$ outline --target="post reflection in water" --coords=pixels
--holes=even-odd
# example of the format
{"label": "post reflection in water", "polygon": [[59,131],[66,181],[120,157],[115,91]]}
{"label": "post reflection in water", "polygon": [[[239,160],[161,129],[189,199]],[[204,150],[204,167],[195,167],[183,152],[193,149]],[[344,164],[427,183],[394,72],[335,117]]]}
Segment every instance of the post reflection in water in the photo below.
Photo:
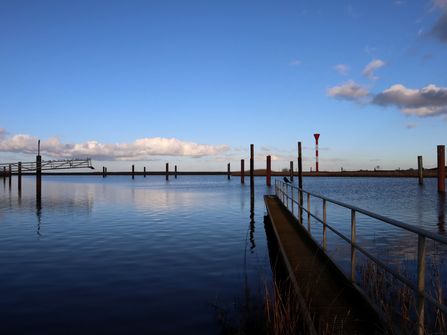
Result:
{"label": "post reflection in water", "polygon": [[255,229],[254,210],[254,183],[251,183],[250,186],[250,222],[249,229],[250,249],[251,253],[253,253],[256,246],[256,245],[254,237]]}
{"label": "post reflection in water", "polygon": [[446,197],[445,193],[440,193],[438,199],[438,232],[441,234],[445,234],[445,213],[446,201]]}
{"label": "post reflection in water", "polygon": [[36,192],[36,208],[37,226],[37,230],[36,232],[39,237],[41,236],[40,230],[41,224],[42,205],[41,196],[41,190],[37,191]]}

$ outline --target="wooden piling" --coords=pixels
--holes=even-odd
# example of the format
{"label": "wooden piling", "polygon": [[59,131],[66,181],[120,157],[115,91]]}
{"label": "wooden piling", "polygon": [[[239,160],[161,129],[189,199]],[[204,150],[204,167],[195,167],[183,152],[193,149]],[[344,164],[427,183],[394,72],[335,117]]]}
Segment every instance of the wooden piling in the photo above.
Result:
{"label": "wooden piling", "polygon": [[9,170],[8,174],[9,180],[8,179],[9,185],[9,189],[11,189],[12,185],[12,166],[13,165],[9,164]]}
{"label": "wooden piling", "polygon": [[175,171],[174,175],[176,180],[177,178],[177,165],[175,165],[175,169],[174,169]]}
{"label": "wooden piling", "polygon": [[231,170],[230,163],[228,163],[227,166],[227,179],[230,180],[231,176]]}
{"label": "wooden piling", "polygon": [[104,165],[102,168],[102,175],[104,179],[106,175],[106,174],[105,170],[106,172]]}
{"label": "wooden piling", "polygon": [[244,159],[241,159],[241,184],[244,184],[245,169],[244,164]]}
{"label": "wooden piling", "polygon": [[135,177],[135,167],[136,166],[132,165],[132,179],[136,178]]}
{"label": "wooden piling", "polygon": [[22,188],[22,163],[20,162],[18,162],[18,170],[17,174],[18,186],[18,191],[21,192]]}
{"label": "wooden piling", "polygon": [[294,177],[293,174],[293,161],[290,161],[290,179],[292,182]]}
{"label": "wooden piling", "polygon": [[443,193],[445,193],[445,146],[443,145],[438,145],[437,148],[437,157],[438,169],[437,167],[438,173],[438,192]]}
{"label": "wooden piling", "polygon": [[303,211],[302,206],[303,208],[303,194],[301,190],[303,186],[302,165],[302,149],[301,142],[298,142],[298,184],[299,190],[300,190],[298,194],[299,198],[299,220],[302,225],[302,219]]}
{"label": "wooden piling", "polygon": [[40,154],[36,156],[36,196],[39,200],[41,196],[41,181],[42,177],[41,166],[42,168],[41,162],[41,158]]}
{"label": "wooden piling", "polygon": [[423,183],[423,161],[422,156],[418,156],[418,180],[420,185],[424,184]]}
{"label": "wooden piling", "polygon": [[266,158],[266,184],[267,186],[271,186],[271,157],[269,154]]}
{"label": "wooden piling", "polygon": [[254,185],[254,144],[251,144],[250,147],[250,181],[251,185]]}
{"label": "wooden piling", "polygon": [[169,163],[166,163],[166,169],[165,176],[167,182],[169,179]]}
{"label": "wooden piling", "polygon": [[6,174],[7,176],[6,167],[3,167],[3,181],[5,185],[6,179]]}
{"label": "wooden piling", "polygon": [[144,178],[146,178],[146,167],[144,167]]}

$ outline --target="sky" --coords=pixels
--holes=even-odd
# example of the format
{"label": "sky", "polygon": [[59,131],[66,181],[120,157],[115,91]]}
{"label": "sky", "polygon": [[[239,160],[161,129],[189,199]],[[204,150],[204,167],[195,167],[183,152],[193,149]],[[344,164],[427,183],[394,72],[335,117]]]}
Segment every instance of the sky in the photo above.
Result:
{"label": "sky", "polygon": [[108,166],[109,171],[129,169],[133,163],[137,169],[162,170],[166,161],[179,166],[179,170],[225,170],[228,162],[237,171],[241,159],[249,160],[249,145],[255,144],[255,168],[265,168],[265,155],[272,155],[272,167],[277,170],[288,167],[290,159],[296,161],[298,141],[302,141],[305,171],[315,166],[313,133],[320,133],[320,170],[328,170],[417,168],[417,155],[423,155],[425,168],[436,166],[436,146],[447,141],[447,0],[301,1],[135,1],[16,1],[0,0],[0,162],[33,161],[40,138],[43,159],[92,158],[94,167]]}

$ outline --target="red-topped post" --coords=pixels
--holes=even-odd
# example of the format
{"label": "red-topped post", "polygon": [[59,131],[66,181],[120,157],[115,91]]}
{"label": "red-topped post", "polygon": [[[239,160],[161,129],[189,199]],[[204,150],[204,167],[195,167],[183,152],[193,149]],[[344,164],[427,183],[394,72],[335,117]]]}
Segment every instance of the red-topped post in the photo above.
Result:
{"label": "red-topped post", "polygon": [[315,133],[314,135],[316,146],[315,148],[316,152],[316,171],[318,174],[319,170],[319,161],[318,157],[319,157],[318,147],[318,143],[320,135],[321,134]]}

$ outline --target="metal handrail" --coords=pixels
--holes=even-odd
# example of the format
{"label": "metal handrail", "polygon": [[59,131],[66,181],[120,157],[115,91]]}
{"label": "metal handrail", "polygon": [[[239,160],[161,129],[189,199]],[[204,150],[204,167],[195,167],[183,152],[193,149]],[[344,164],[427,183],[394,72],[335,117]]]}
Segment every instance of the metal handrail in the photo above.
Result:
{"label": "metal handrail", "polygon": [[[311,236],[310,216],[323,225],[323,250],[326,250],[326,228],[328,228],[345,241],[351,244],[351,281],[357,288],[355,266],[356,262],[355,251],[358,250],[383,269],[418,294],[418,301],[417,312],[418,316],[418,334],[422,334],[425,332],[424,323],[425,299],[441,310],[442,312],[447,313],[447,305],[441,304],[425,292],[425,269],[426,265],[425,256],[426,251],[425,244],[426,237],[447,246],[447,238],[408,224],[341,202],[303,189],[288,183],[277,180],[275,180],[275,190],[276,194],[289,211],[289,201],[291,199],[292,209],[295,203],[298,207],[298,220],[302,225],[302,211],[306,212],[308,217],[308,231]],[[415,285],[403,276],[384,263],[360,246],[356,241],[356,213],[360,213],[367,216],[381,221],[413,233],[417,234],[418,238],[418,251],[417,256],[418,262],[417,285]],[[327,202],[332,203],[341,207],[351,210],[351,239],[346,236],[327,223],[326,212]],[[312,196],[323,200],[323,219],[322,219],[310,212],[310,197]],[[307,194],[307,210],[303,205],[303,193]],[[298,199],[293,199],[293,190],[298,191]],[[290,189],[292,196],[288,195]],[[284,192],[284,185],[286,189]]]}
{"label": "metal handrail", "polygon": [[[79,158],[73,158],[75,159],[57,160],[51,160],[41,161],[41,170],[54,170],[63,169],[84,168],[88,168],[93,169],[92,163],[90,158],[83,159]],[[19,171],[24,172],[37,171],[37,162],[33,162],[24,162],[4,163],[0,163],[0,173],[3,173],[3,169],[5,169],[7,173],[18,173]]]}

